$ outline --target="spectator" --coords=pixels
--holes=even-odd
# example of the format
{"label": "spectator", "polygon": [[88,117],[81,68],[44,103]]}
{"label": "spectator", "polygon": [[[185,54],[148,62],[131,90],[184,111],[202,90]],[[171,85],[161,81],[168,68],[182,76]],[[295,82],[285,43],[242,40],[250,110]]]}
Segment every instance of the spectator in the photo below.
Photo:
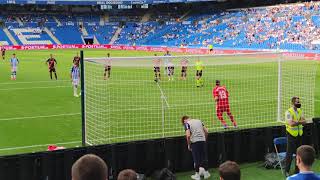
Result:
{"label": "spectator", "polygon": [[91,154],[87,154],[78,159],[73,165],[71,174],[72,176],[72,180],[108,180],[108,168],[105,162],[99,157],[95,155]]}
{"label": "spectator", "polygon": [[227,161],[225,162],[219,166],[219,169],[218,169],[220,177],[220,180],[240,180],[241,176],[241,174],[239,166],[236,162],[231,161]]}
{"label": "spectator", "polygon": [[129,169],[124,169],[126,170],[122,170],[119,174],[117,180],[137,180],[138,178],[138,177],[137,173],[133,170]]}
{"label": "spectator", "polygon": [[297,165],[299,168],[300,172],[287,178],[287,180],[320,180],[320,176],[314,174],[311,170],[311,168],[315,160],[315,151],[313,147],[308,145],[301,145],[297,150],[296,161]]}

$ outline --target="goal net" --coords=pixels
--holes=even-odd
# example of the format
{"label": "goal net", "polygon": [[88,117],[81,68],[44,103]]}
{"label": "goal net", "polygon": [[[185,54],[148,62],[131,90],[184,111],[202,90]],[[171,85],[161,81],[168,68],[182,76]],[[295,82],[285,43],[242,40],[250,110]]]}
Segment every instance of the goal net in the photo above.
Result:
{"label": "goal net", "polygon": [[[110,57],[88,58],[84,59],[85,133],[85,142],[90,145],[177,136],[183,135],[184,131],[180,120],[183,115],[202,120],[211,132],[268,126],[283,125],[285,111],[290,107],[290,99],[294,96],[300,96],[302,103],[302,107],[307,119],[311,119],[314,115],[315,77],[316,77],[317,61],[283,57],[281,53],[267,53],[220,55],[197,55],[163,56],[146,57]],[[229,128],[225,128],[217,117],[216,106],[212,93],[216,80],[220,80],[220,84],[228,89],[230,110],[237,124],[237,128],[233,127],[229,117],[225,111],[222,116]],[[186,74],[182,74],[182,66],[186,66]],[[198,73],[202,68],[202,75]]]}

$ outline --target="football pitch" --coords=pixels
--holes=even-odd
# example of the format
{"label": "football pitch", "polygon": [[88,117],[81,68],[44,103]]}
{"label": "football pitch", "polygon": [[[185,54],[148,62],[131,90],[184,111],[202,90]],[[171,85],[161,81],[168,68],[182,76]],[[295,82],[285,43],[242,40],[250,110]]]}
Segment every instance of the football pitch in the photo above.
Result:
{"label": "football pitch", "polygon": [[[48,144],[57,144],[66,147],[81,146],[81,125],[80,98],[73,97],[73,92],[70,77],[70,70],[72,66],[72,59],[79,50],[69,50],[41,50],[15,51],[20,61],[16,81],[10,81],[10,68],[8,60],[14,51],[6,51],[6,62],[0,62],[0,155],[40,151],[45,150]],[[109,86],[114,90],[131,88],[130,93],[125,94],[126,90],[114,92],[109,98],[109,102],[115,102],[113,109],[129,108],[139,110],[135,111],[130,111],[111,113],[114,120],[119,128],[111,130],[112,134],[119,137],[134,136],[138,139],[162,137],[157,128],[161,126],[161,101],[158,87],[153,81],[153,68],[149,70],[142,70],[143,79],[137,83],[128,83],[127,79],[139,77],[139,73],[134,76],[120,69],[112,69],[111,78],[105,83],[115,83],[117,86]],[[211,131],[215,131],[217,127],[222,127],[215,116],[213,103],[211,95],[212,81],[219,76],[219,70],[207,68],[206,72],[213,71],[218,75],[205,82],[204,88],[196,89],[192,72],[186,82],[177,79],[180,74],[179,67],[176,72],[175,81],[169,83],[165,81],[160,83],[161,87],[167,92],[168,100],[171,107],[168,114],[172,120],[167,125],[172,132],[168,132],[166,136],[183,135],[183,129],[178,119],[184,113],[203,118]],[[105,57],[107,52],[110,52],[112,57],[121,56],[153,56],[154,52],[105,50],[89,50],[85,49],[85,57]],[[248,89],[246,101],[241,102],[234,89],[241,83],[260,81],[270,81],[260,79],[245,81],[247,77],[235,74],[238,84],[228,86],[233,93],[235,103],[230,102],[235,114],[241,114],[241,108],[236,108],[236,103],[245,104],[250,100],[250,89]],[[57,68],[58,80],[50,80],[47,66],[45,62],[52,53],[58,62]],[[315,116],[320,116],[320,75],[318,66],[315,95]],[[125,121],[128,116],[139,117],[139,129],[132,126],[127,127],[131,122]],[[191,104],[190,111],[181,111],[179,104]],[[255,114],[245,114],[242,121],[238,122],[239,126],[250,123],[245,121],[246,117]],[[204,99],[193,99],[193,92],[197,92]],[[145,111],[144,108],[148,108],[156,104],[155,111]],[[122,96],[123,101],[114,98],[117,94]],[[251,78],[256,72],[245,72]],[[132,96],[134,91],[142,92],[137,96]],[[269,106],[273,106],[276,100],[272,99]],[[278,92],[268,92],[267,95],[273,95]],[[145,88],[149,89],[148,93],[143,93]],[[125,104],[129,98],[132,103]],[[274,121],[270,121],[270,125],[275,125]],[[102,80],[103,68],[100,75]],[[271,79],[277,77],[276,73]],[[245,91],[244,84],[241,89]],[[179,97],[177,101],[174,96]],[[183,100],[186,96],[188,100]],[[121,83],[123,79],[127,80]]]}

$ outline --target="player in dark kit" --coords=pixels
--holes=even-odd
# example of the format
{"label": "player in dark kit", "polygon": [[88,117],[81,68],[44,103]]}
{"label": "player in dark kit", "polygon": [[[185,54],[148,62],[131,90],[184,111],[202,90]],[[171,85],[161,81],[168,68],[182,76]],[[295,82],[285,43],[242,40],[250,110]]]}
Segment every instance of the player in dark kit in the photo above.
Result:
{"label": "player in dark kit", "polygon": [[3,47],[2,45],[1,50],[2,59],[5,60],[5,54],[6,50],[4,46]]}
{"label": "player in dark kit", "polygon": [[[160,65],[161,67],[161,59],[159,58],[157,58],[153,60],[154,68],[155,77],[154,81],[157,82],[160,80],[161,80]],[[157,54],[154,54],[154,56],[157,56]]]}
{"label": "player in dark kit", "polygon": [[55,76],[56,81],[57,80],[57,76],[55,67],[57,63],[56,59],[52,57],[54,56],[51,54],[50,53],[50,57],[46,62],[47,65],[48,63],[49,74],[50,72],[50,77],[52,80],[52,72],[54,72]]}
{"label": "player in dark kit", "polygon": [[106,59],[105,66],[104,79],[106,80],[110,78],[111,70],[111,64],[110,53],[107,53],[107,58]]}
{"label": "player in dark kit", "polygon": [[77,53],[73,60],[73,64],[79,67],[80,62],[80,58],[78,53]]}
{"label": "player in dark kit", "polygon": [[180,65],[181,63],[181,78],[182,80],[186,80],[187,72],[188,64],[189,62],[187,58],[183,58],[185,59],[181,60]]}

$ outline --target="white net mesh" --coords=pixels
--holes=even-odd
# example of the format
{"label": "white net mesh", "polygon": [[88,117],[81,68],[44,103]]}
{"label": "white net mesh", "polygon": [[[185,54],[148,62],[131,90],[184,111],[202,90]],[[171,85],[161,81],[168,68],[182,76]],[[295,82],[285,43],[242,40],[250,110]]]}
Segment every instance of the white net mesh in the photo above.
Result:
{"label": "white net mesh", "polygon": [[[317,61],[283,58],[281,54],[275,53],[260,53],[256,54],[220,55],[190,56],[112,58],[89,58],[85,59],[85,96],[86,140],[87,144],[100,144],[183,135],[180,119],[184,114],[203,120],[211,132],[225,130],[216,113],[216,104],[212,95],[212,90],[215,85],[215,80],[220,80],[221,85],[225,86],[229,93],[230,110],[238,126],[238,129],[280,125],[279,121],[283,120],[285,110],[290,106],[290,97],[295,96],[300,96],[302,100],[304,113],[307,118],[312,118],[314,113],[314,92]],[[203,63],[204,68],[200,79],[196,80],[196,65],[199,61]],[[223,118],[229,127],[233,127],[229,118],[225,112]],[[182,64],[187,66],[186,77],[181,77]],[[104,72],[111,64],[110,77],[104,78]],[[174,65],[174,73],[169,67]],[[159,65],[159,72],[154,69]],[[170,80],[168,74],[171,74]]]}

